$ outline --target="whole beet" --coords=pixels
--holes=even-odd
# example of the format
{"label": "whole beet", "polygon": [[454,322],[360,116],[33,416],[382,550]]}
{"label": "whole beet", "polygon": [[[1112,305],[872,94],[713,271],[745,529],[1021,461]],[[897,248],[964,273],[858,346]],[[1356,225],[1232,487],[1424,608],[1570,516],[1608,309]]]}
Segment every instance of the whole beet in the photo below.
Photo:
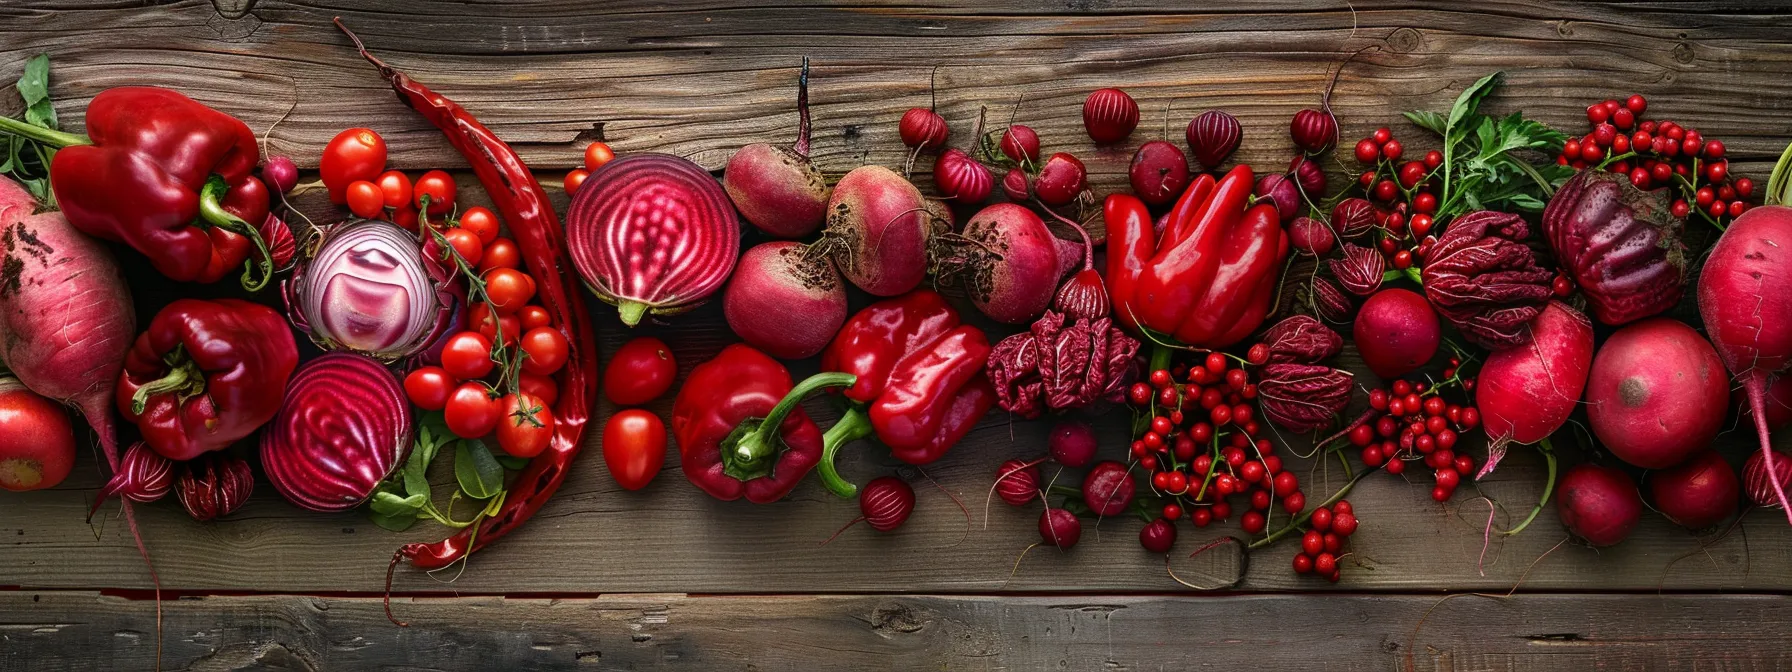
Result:
{"label": "whole beet", "polygon": [[818,244],[820,251],[831,257],[844,277],[858,287],[876,296],[896,296],[918,287],[928,271],[927,248],[940,219],[915,186],[896,172],[881,166],[863,166],[849,172],[836,184],[827,206],[827,226]]}
{"label": "whole beet", "polygon": [[803,244],[789,241],[775,241],[755,246],[743,254],[724,294],[724,315],[730,328],[746,342],[775,357],[786,359],[800,359],[812,356],[824,349],[844,322],[847,314],[847,301],[843,283],[828,258],[811,254]]}
{"label": "whole beet", "polygon": [[805,56],[800,77],[798,99],[799,125],[798,138],[792,147],[773,146],[764,142],[743,146],[728,162],[722,181],[724,188],[736,207],[746,219],[768,235],[783,238],[799,238],[814,232],[825,219],[830,190],[822,173],[810,161],[810,115],[808,107],[808,60]]}
{"label": "whole beet", "polygon": [[1013,203],[1000,203],[985,208],[970,218],[961,234],[940,238],[934,256],[941,277],[964,285],[973,303],[988,316],[1002,322],[1021,323],[1037,318],[1052,302],[1059,281],[1080,259],[1082,250],[1079,246],[1068,259],[1060,250],[1066,248],[1031,210]]}

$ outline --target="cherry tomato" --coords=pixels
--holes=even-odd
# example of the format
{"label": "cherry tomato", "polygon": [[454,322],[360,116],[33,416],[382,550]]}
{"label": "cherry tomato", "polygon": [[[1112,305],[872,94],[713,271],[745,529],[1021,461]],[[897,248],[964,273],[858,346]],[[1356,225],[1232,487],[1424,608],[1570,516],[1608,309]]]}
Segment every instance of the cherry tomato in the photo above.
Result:
{"label": "cherry tomato", "polygon": [[637,337],[624,344],[615,354],[605,372],[604,385],[605,395],[614,403],[624,406],[640,405],[649,402],[663,394],[672,386],[677,372],[677,364],[669,346],[655,337]]}
{"label": "cherry tomato", "polygon": [[594,142],[586,148],[584,156],[585,169],[593,171],[615,158],[614,151],[604,142]]}
{"label": "cherry tomato", "polygon": [[523,329],[530,329],[549,326],[553,320],[546,309],[540,306],[526,306],[517,312]]}
{"label": "cherry tomato", "polygon": [[442,233],[444,237],[453,250],[470,266],[476,266],[481,259],[483,250],[477,234],[463,229],[450,229]]}
{"label": "cherry tomato", "polygon": [[502,343],[505,346],[513,345],[525,330],[519,318],[513,315],[495,316],[487,303],[481,303],[474,306],[468,313],[469,324],[481,335],[493,342],[498,342],[497,334],[501,327],[503,336]]}
{"label": "cherry tomato", "polygon": [[420,233],[418,213],[414,206],[407,204],[405,206],[394,210],[391,217],[391,221],[395,224],[405,229],[414,233]]}
{"label": "cherry tomato", "polygon": [[497,238],[485,247],[482,258],[477,268],[482,273],[495,268],[517,268],[520,263],[520,251],[514,242],[507,238]]}
{"label": "cherry tomato", "polygon": [[386,143],[376,132],[366,128],[351,128],[342,131],[329,142],[320,159],[319,167],[321,177],[328,191],[331,202],[338,205],[346,204],[347,189],[351,183],[361,180],[374,181],[384,169],[388,156]]}
{"label": "cherry tomato", "polygon": [[579,187],[589,176],[589,172],[584,169],[574,169],[568,173],[564,179],[564,186],[565,190],[568,195],[574,195]]}
{"label": "cherry tomato", "polygon": [[458,380],[472,380],[481,378],[489,373],[494,365],[491,355],[492,344],[489,339],[477,332],[467,331],[453,335],[444,345],[441,355],[441,367]]}
{"label": "cherry tomato", "polygon": [[402,208],[412,203],[412,185],[410,180],[402,171],[390,170],[379,175],[376,183],[382,193],[385,207],[396,208]]}
{"label": "cherry tomato", "polygon": [[486,273],[484,277],[486,284],[486,295],[500,314],[511,314],[519,310],[533,298],[536,288],[534,281],[530,276],[518,270],[506,268],[498,268]]}
{"label": "cherry tomato", "polygon": [[407,375],[404,381],[404,388],[408,397],[415,406],[429,411],[438,411],[444,408],[457,382],[444,369],[436,366],[423,366],[414,370]]}
{"label": "cherry tomato", "polygon": [[558,384],[552,377],[529,373],[525,371],[520,373],[518,377],[518,384],[519,390],[533,395],[542,400],[545,405],[552,406],[558,399]]}
{"label": "cherry tomato", "polygon": [[425,173],[415,181],[414,190],[416,202],[420,205],[425,196],[429,198],[428,212],[434,216],[449,212],[453,207],[456,195],[456,183],[450,174],[440,170],[432,170]]}
{"label": "cherry tomato", "polygon": [[568,342],[560,332],[550,327],[536,327],[525,332],[520,342],[520,346],[525,354],[522,363],[523,370],[532,373],[547,375],[558,371],[565,363],[568,357]]}
{"label": "cherry tomato", "polygon": [[640,490],[650,483],[660,471],[664,463],[667,441],[664,423],[652,413],[638,409],[628,409],[616,413],[605,424],[602,440],[603,454],[610,473],[618,484],[628,490]]}
{"label": "cherry tomato", "polygon": [[491,210],[476,205],[462,213],[459,220],[459,227],[473,232],[477,234],[482,243],[488,245],[494,242],[499,233],[499,225],[497,217]]}
{"label": "cherry tomato", "polygon": [[490,434],[497,426],[503,415],[503,406],[499,398],[493,395],[482,382],[466,382],[455,388],[444,407],[444,418],[446,426],[456,435],[463,438],[479,438]]}
{"label": "cherry tomato", "polygon": [[378,186],[372,182],[364,180],[358,180],[349,184],[345,192],[345,198],[350,211],[359,217],[371,219],[380,216],[383,212],[384,205],[382,192]]}
{"label": "cherry tomato", "polygon": [[502,399],[504,416],[497,425],[496,431],[499,447],[511,456],[523,458],[533,458],[548,447],[554,432],[554,417],[548,405],[541,400],[525,392],[507,395]]}

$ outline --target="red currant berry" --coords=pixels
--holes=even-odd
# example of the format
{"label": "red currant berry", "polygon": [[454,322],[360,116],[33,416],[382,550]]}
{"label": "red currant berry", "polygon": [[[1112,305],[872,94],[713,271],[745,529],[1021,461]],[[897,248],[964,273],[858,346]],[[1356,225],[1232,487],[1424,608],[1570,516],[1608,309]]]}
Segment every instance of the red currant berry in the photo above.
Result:
{"label": "red currant berry", "polygon": [[1372,164],[1378,161],[1380,153],[1380,146],[1371,139],[1366,138],[1358,142],[1354,150],[1355,158],[1361,163],[1368,164]]}

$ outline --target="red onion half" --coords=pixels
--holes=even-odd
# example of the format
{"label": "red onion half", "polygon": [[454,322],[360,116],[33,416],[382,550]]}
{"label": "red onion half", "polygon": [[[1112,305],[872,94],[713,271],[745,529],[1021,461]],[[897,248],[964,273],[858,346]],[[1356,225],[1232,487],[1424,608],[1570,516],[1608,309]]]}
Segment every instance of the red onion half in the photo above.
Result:
{"label": "red onion half", "polygon": [[302,508],[324,512],[343,512],[361,504],[406,457],[412,444],[412,411],[397,377],[372,358],[341,352],[326,354],[303,365],[291,377],[282,409],[262,433],[261,460],[271,485],[290,502]]}
{"label": "red onion half", "polygon": [[724,285],[739,255],[740,225],[734,207],[717,180],[699,166],[681,157],[647,152],[616,159],[592,174],[576,193],[566,215],[567,242],[572,261],[589,289],[601,299],[618,307],[624,324],[634,326],[649,312],[660,315],[678,314],[697,306]]}
{"label": "red onion half", "polygon": [[415,235],[390,222],[375,220],[349,220],[325,229],[315,253],[284,283],[284,296],[292,324],[325,349],[354,351],[387,361],[419,353],[448,328],[456,300],[441,266],[427,259]]}

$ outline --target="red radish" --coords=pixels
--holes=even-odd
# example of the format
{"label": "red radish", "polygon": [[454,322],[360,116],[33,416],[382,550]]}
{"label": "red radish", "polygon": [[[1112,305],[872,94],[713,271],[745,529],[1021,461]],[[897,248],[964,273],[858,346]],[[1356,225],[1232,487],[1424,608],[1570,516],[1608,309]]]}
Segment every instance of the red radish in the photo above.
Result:
{"label": "red radish", "polygon": [[1140,542],[1143,548],[1152,553],[1166,553],[1174,545],[1177,535],[1177,531],[1173,524],[1161,517],[1153,520],[1142,528],[1140,534]]}
{"label": "red radish", "polygon": [[1117,88],[1105,88],[1094,91],[1086,98],[1083,108],[1083,121],[1088,134],[1095,142],[1104,144],[1117,142],[1126,138],[1137,126],[1140,116],[1139,106],[1130,95]]}
{"label": "red radish", "polygon": [[1784,485],[1775,486],[1776,479],[1781,484],[1792,482],[1792,457],[1780,451],[1774,451],[1774,467],[1778,473],[1773,475],[1768,474],[1765,462],[1765,451],[1757,451],[1752,453],[1745,462],[1743,473],[1744,489],[1750,501],[1756,505],[1771,508],[1782,508]]}
{"label": "red radish", "polygon": [[1236,118],[1225,112],[1217,110],[1209,110],[1192,119],[1185,132],[1186,140],[1197,162],[1209,170],[1216,170],[1238,147],[1242,139],[1242,126]]}
{"label": "red radish", "polygon": [[928,269],[927,248],[940,219],[913,184],[893,171],[879,166],[864,166],[850,171],[836,184],[828,206],[828,223],[817,246],[819,251],[831,257],[844,277],[858,287],[876,296],[895,296],[913,289],[921,283]]}
{"label": "red radish", "polygon": [[1009,170],[1005,175],[1002,181],[1002,188],[1004,193],[1012,202],[1025,202],[1031,197],[1032,179],[1023,169],[1017,167]]}
{"label": "red radish", "polygon": [[1625,540],[1640,519],[1643,507],[1636,485],[1626,474],[1615,468],[1590,464],[1583,464],[1567,471],[1562,477],[1557,488],[1558,497],[1556,501],[1559,518],[1572,534],[1597,547],[1611,546]]}
{"label": "red radish", "polygon": [[905,146],[919,150],[944,146],[949,135],[949,129],[943,117],[933,110],[925,108],[912,108],[903,115],[899,124],[899,134]]}
{"label": "red radish", "polygon": [[1053,207],[1062,206],[1075,200],[1085,191],[1087,184],[1087,172],[1083,162],[1068,153],[1059,152],[1054,154],[1047,159],[1034,183],[1034,192],[1043,204]]}
{"label": "red radish", "polygon": [[32,392],[12,376],[0,376],[0,489],[26,491],[50,488],[60,484],[71,471],[75,457],[75,437],[67,412],[62,406]]}
{"label": "red radish", "polygon": [[1002,322],[1023,323],[1038,317],[1051,303],[1058,283],[1075,261],[1063,258],[1060,248],[1069,244],[1059,242],[1036,214],[1018,204],[1002,203],[984,208],[968,221],[961,235],[941,236],[934,255],[939,276],[948,281],[956,279],[964,284],[973,304],[988,316]]}
{"label": "red radish", "polygon": [[[1546,438],[1562,426],[1576,407],[1585,389],[1594,349],[1591,323],[1584,315],[1562,303],[1552,301],[1530,324],[1526,341],[1515,347],[1494,352],[1486,360],[1478,376],[1475,398],[1486,434],[1496,444],[1508,443],[1533,444]],[[1481,473],[1489,473],[1498,461],[1491,453]]]}
{"label": "red radish", "polygon": [[1676,524],[1695,530],[1706,529],[1730,517],[1737,509],[1741,485],[1735,471],[1715,450],[1705,449],[1674,468],[1652,473],[1649,477],[1650,492],[1656,508]]}
{"label": "red radish", "polygon": [[[1053,308],[1071,319],[1094,320],[1111,317],[1111,303],[1102,275],[1093,266],[1094,251],[1092,242],[1083,226],[1046,209],[1047,213],[1075,230],[1082,240],[1082,268],[1060,286],[1053,300]],[[1065,246],[1059,245],[1062,263]]]}
{"label": "red radish", "polygon": [[1619,458],[1637,467],[1660,470],[1681,463],[1690,455],[1710,444],[1722,426],[1728,399],[1728,383],[1723,364],[1707,341],[1689,326],[1669,318],[1652,318],[1627,325],[1611,335],[1594,355],[1586,391],[1588,420],[1594,434]]}
{"label": "red radish", "polygon": [[1056,423],[1051,429],[1048,435],[1048,451],[1052,459],[1062,465],[1072,468],[1082,468],[1094,460],[1098,445],[1095,431],[1089,423],[1075,420],[1064,420]]}
{"label": "red radish", "polygon": [[1171,143],[1160,140],[1154,140],[1141,145],[1134,156],[1129,171],[1129,179],[1133,192],[1147,204],[1161,206],[1176,199],[1189,182],[1189,170],[1186,157],[1181,150]]}
{"label": "red radish", "polygon": [[861,516],[848,523],[822,543],[827,544],[853,525],[862,521],[880,532],[889,532],[901,526],[911,515],[915,507],[916,497],[912,487],[902,480],[891,476],[885,476],[870,481],[860,491]]}
{"label": "red radish", "polygon": [[1013,506],[1022,506],[1038,495],[1039,487],[1039,472],[1035,464],[1012,459],[1003,463],[997,471],[996,492],[1003,501]]}
{"label": "red radish", "polygon": [[[1792,362],[1792,207],[1775,204],[1751,209],[1733,221],[1709,253],[1699,277],[1698,300],[1707,334],[1728,368],[1747,393],[1766,468],[1775,496],[1792,521],[1792,504],[1788,503],[1775,454],[1770,451],[1770,433],[1764,410],[1767,406],[1766,389],[1769,376],[1785,371]],[[1784,172],[1785,157],[1775,171],[1776,178]]]}
{"label": "red radish", "polygon": [[1074,547],[1080,539],[1081,527],[1080,520],[1066,508],[1047,508],[1041,515],[1038,525],[1038,529],[1043,543],[1051,545],[1063,550]]}
{"label": "red radish", "polygon": [[1269,174],[1259,178],[1254,186],[1253,195],[1260,199],[1267,198],[1276,206],[1280,221],[1284,224],[1290,223],[1300,211],[1301,201],[1300,193],[1294,179],[1284,174]]}
{"label": "red radish", "polygon": [[261,167],[261,175],[264,182],[277,194],[284,194],[293,190],[297,185],[299,175],[296,165],[291,159],[285,156],[269,156]]}
{"label": "red radish", "polygon": [[1422,366],[1433,357],[1441,340],[1441,332],[1437,315],[1423,296],[1406,289],[1390,288],[1375,293],[1363,305],[1356,316],[1353,328],[1354,340],[1365,364],[1378,376],[1384,379],[1398,378]]}
{"label": "red radish", "polygon": [[1330,226],[1321,220],[1308,217],[1296,217],[1288,228],[1290,245],[1293,249],[1315,256],[1325,256],[1336,246],[1337,239]]}
{"label": "red radish", "polygon": [[789,241],[761,243],[743,254],[723,297],[724,315],[731,330],[749,344],[777,358],[800,359],[812,356],[824,349],[844,322],[847,314],[847,299],[842,280],[827,258],[813,254],[802,244]]}
{"label": "red radish", "polygon": [[1084,502],[1096,515],[1105,517],[1119,515],[1132,502],[1135,490],[1135,486],[1124,464],[1111,460],[1096,463],[1084,478],[1082,493]]}
{"label": "red radish", "polygon": [[647,314],[672,315],[695,308],[721,287],[731,272],[739,252],[740,227],[734,207],[715,178],[694,163],[673,155],[646,153],[614,159],[591,175],[573,198],[566,215],[567,246],[571,260],[589,289],[601,299],[618,307],[624,325],[637,325]]}
{"label": "red radish", "polygon": [[749,144],[736,152],[729,160],[722,181],[724,189],[743,217],[768,235],[781,238],[800,238],[814,232],[824,221],[830,189],[823,175],[810,160],[810,114],[808,106],[808,84],[809,62],[806,56],[802,63],[797,101],[799,116],[798,136],[793,146],[785,147],[762,143]]}
{"label": "red radish", "polygon": [[1295,182],[1307,198],[1317,200],[1323,196],[1326,188],[1326,178],[1323,168],[1316,162],[1302,155],[1297,155],[1291,161],[1288,171],[1294,178]]}
{"label": "red radish", "polygon": [[100,490],[90,513],[90,517],[108,497],[115,495],[131,502],[150,503],[158,500],[169,493],[174,483],[174,463],[139,441],[133,444],[124,452],[112,477]]}
{"label": "red radish", "polygon": [[1041,144],[1038,134],[1028,126],[1022,125],[1011,125],[1003,132],[999,145],[1001,152],[1011,160],[1024,166],[1038,163],[1040,158]]}
{"label": "red radish", "polygon": [[1357,55],[1368,48],[1360,49],[1340,64],[1337,71],[1332,74],[1321,99],[1321,109],[1302,109],[1291,118],[1290,133],[1295,145],[1310,154],[1319,154],[1329,149],[1337,142],[1339,129],[1337,120],[1330,107],[1329,101],[1344,66]]}
{"label": "red radish", "polygon": [[989,169],[961,149],[951,148],[942,153],[936,161],[934,168],[935,185],[946,199],[964,205],[977,205],[983,203],[991,193],[993,185],[993,176]]}

